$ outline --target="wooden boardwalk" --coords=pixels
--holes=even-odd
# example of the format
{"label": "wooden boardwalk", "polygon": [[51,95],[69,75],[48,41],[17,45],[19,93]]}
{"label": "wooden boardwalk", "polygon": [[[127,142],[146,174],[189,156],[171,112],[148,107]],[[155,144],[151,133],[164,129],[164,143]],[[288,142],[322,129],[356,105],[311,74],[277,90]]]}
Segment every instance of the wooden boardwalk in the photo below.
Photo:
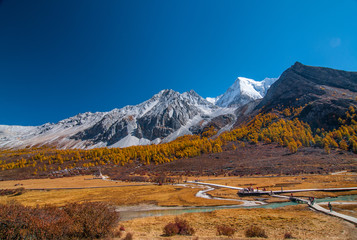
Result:
{"label": "wooden boardwalk", "polygon": [[[285,189],[278,191],[273,191],[274,194],[289,193],[305,192],[316,191],[332,192],[343,191],[348,191],[357,190],[357,187],[348,187],[346,188],[334,188],[316,189],[302,189],[284,190]],[[266,193],[268,193],[268,191],[264,192]],[[265,191],[261,191],[263,192]]]}
{"label": "wooden boardwalk", "polygon": [[322,207],[317,203],[313,203],[310,201],[305,199],[294,197],[285,196],[277,195],[272,195],[272,197],[284,198],[287,199],[291,200],[293,199],[297,200],[306,204],[308,204],[309,207],[315,210],[323,213],[329,215],[333,216],[338,217],[347,221],[353,223],[357,225],[357,218],[339,213],[334,211],[331,211]]}
{"label": "wooden boardwalk", "polygon": [[207,183],[195,181],[187,181],[187,183],[191,183],[201,185],[216,187],[219,187],[233,189],[238,190],[242,190],[245,188],[237,187],[236,187],[224,185],[217,184]]}
{"label": "wooden boardwalk", "polygon": [[333,211],[329,211],[329,210],[322,207],[318,204],[317,203],[313,204],[309,203],[309,206],[317,211],[340,218],[355,224],[357,225],[357,218],[350,216],[346,215]]}
{"label": "wooden boardwalk", "polygon": [[[346,188],[335,188],[317,189],[293,189],[287,190],[269,191],[256,190],[249,192],[241,192],[242,195],[270,195],[288,193],[308,192],[316,191],[331,192],[346,191],[350,191],[357,190],[357,187],[348,187]],[[226,186],[221,186],[224,187]]]}

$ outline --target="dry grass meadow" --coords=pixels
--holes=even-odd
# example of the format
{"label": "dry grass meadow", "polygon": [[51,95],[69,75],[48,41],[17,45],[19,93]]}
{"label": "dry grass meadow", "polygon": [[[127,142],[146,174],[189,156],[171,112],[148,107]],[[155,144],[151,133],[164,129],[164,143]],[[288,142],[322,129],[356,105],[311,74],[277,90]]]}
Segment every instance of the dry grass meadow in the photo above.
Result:
{"label": "dry grass meadow", "polygon": [[[180,216],[189,222],[196,231],[193,236],[182,236],[166,237],[162,236],[165,224],[174,220],[175,216],[148,217],[119,222],[124,226],[126,231],[134,234],[134,239],[246,239],[244,235],[245,229],[252,225],[257,225],[265,230],[269,239],[284,239],[284,233],[291,233],[295,239],[357,239],[357,228],[351,224],[330,216],[309,210],[306,205],[300,205],[274,209],[240,209],[218,210],[207,213],[187,213]],[[109,202],[119,206],[134,206],[140,204],[152,204],[160,206],[208,206],[237,204],[237,202],[198,198],[194,196],[201,188],[193,184],[185,185],[164,185],[160,186],[148,183],[118,182],[105,181],[88,176],[53,179],[42,179],[11,181],[0,181],[0,189],[7,189],[23,187],[27,189],[44,189],[42,190],[28,190],[20,195],[14,195],[0,196],[0,203],[18,202],[24,205],[31,206],[51,204],[59,206],[74,202],[95,201]],[[313,188],[356,187],[357,176],[349,172],[337,175],[315,175],[279,177],[230,177],[200,178],[199,181],[242,187],[249,186],[263,188],[270,190],[290,189]],[[216,236],[216,226],[220,224],[226,224],[238,230],[232,238]],[[239,199],[235,190],[221,188],[208,193],[217,197]],[[356,204],[337,205],[333,210],[356,217]],[[301,195],[318,197],[343,195],[348,194],[357,194],[353,192],[341,192],[331,193],[315,192],[301,193]],[[81,189],[66,189],[54,190],[50,188],[83,188]],[[275,198],[269,201],[277,201]]]}
{"label": "dry grass meadow", "polygon": [[[10,201],[15,201],[28,206],[32,206],[49,204],[53,204],[59,206],[74,202],[95,201],[101,201],[108,202],[119,205],[154,204],[160,206],[212,206],[224,204],[228,205],[233,204],[237,204],[237,202],[206,199],[195,197],[195,194],[201,189],[196,186],[189,187],[170,185],[164,185],[160,186],[152,184],[142,183],[142,184],[122,182],[109,182],[98,179],[92,180],[86,180],[91,176],[79,176],[70,178],[50,179],[22,180],[18,181],[6,181],[0,182],[0,189],[14,187],[14,184],[21,184],[16,187],[43,189],[45,190],[29,190],[22,194],[15,196],[11,195],[7,196],[0,196],[0,203],[6,203]],[[79,188],[86,187],[82,189],[66,189],[52,190],[47,188]],[[103,187],[101,188],[88,188],[90,187]]]}
{"label": "dry grass meadow", "polygon": [[[256,225],[264,229],[269,239],[284,239],[284,233],[291,233],[294,239],[321,239],[319,240],[333,239],[338,240],[357,239],[357,232],[356,227],[351,224],[329,216],[311,211],[306,206],[302,206],[287,207],[276,209],[241,209],[217,210],[213,212],[201,213],[189,213],[181,215],[181,218],[186,219],[196,231],[193,236],[184,236],[166,237],[162,236],[164,227],[166,223],[174,221],[175,216],[151,217],[132,220],[120,223],[125,227],[126,231],[134,233],[134,239],[140,239],[144,240],[157,239],[245,239],[244,232],[250,225]],[[216,235],[216,226],[221,224],[229,225],[237,230],[232,238]]]}
{"label": "dry grass meadow", "polygon": [[[44,189],[42,190],[30,190],[21,195],[15,196],[0,196],[0,203],[5,203],[9,201],[16,201],[22,204],[31,206],[49,204],[62,205],[73,202],[94,201],[104,201],[113,203],[117,205],[154,204],[160,206],[204,206],[227,205],[237,204],[238,202],[198,198],[194,195],[201,189],[191,183],[188,187],[173,185],[164,185],[160,186],[152,184],[146,183],[104,181],[100,179],[93,179],[93,176],[88,175],[65,178],[20,180],[14,181],[0,181],[0,189],[9,189],[22,187],[26,189]],[[348,173],[339,175],[318,175],[270,177],[228,177],[206,178],[199,178],[200,181],[232,186],[262,188],[269,190],[291,189],[325,188],[342,187],[353,187],[357,186],[357,175]],[[297,196],[332,197],[342,195],[356,194],[357,190],[347,192],[313,192],[299,193],[293,194]],[[208,193],[214,197],[241,199],[236,195],[237,191],[224,188],[219,188]],[[253,197],[245,197],[244,200],[253,200]],[[272,202],[280,201],[274,198],[268,201]],[[66,188],[52,191],[51,188]],[[82,189],[69,189],[71,188],[84,188]]]}
{"label": "dry grass meadow", "polygon": [[113,186],[111,187],[130,185],[145,185],[149,183],[140,183],[138,184],[130,182],[103,181],[102,179],[96,179],[91,175],[83,175],[85,176],[63,177],[65,178],[39,179],[18,180],[6,181],[0,181],[0,189],[11,189],[20,187],[24,187],[26,189],[36,189],[59,188],[80,188],[101,187],[108,187]]}
{"label": "dry grass meadow", "polygon": [[213,178],[203,177],[199,178],[199,181],[219,184],[232,186],[247,187],[251,186],[255,188],[259,187],[260,189],[265,188],[268,190],[280,190],[282,186],[285,189],[299,189],[322,188],[328,188],[351,187],[356,187],[357,183],[357,174],[355,173],[345,172],[347,173],[343,173],[334,175],[310,175],[288,176],[273,176],[251,177],[219,177]]}

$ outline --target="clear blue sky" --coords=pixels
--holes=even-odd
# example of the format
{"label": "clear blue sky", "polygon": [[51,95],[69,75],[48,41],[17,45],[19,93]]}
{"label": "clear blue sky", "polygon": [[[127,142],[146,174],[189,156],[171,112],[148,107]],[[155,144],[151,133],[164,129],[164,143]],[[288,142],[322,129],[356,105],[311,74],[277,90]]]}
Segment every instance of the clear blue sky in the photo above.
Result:
{"label": "clear blue sky", "polygon": [[193,89],[203,97],[213,97],[221,94],[240,76],[261,80],[267,77],[277,77],[296,61],[309,65],[330,67],[350,71],[357,71],[357,0],[332,1],[326,0],[273,1],[253,0],[214,1],[206,0],[164,0],[160,1],[148,0],[107,0],[103,1],[79,0],[0,0],[0,124],[19,125],[38,125],[63,119],[83,112],[107,111],[127,105],[134,105],[144,101],[163,89],[172,89],[182,92]]}

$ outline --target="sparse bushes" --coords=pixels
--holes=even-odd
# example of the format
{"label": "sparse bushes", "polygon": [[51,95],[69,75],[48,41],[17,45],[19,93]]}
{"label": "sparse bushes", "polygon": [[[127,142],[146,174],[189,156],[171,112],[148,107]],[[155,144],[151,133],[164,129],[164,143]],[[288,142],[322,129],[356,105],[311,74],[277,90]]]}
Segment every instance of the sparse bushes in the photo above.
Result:
{"label": "sparse bushes", "polygon": [[23,194],[26,191],[25,188],[21,187],[22,188],[10,189],[0,189],[0,196],[10,195],[14,195],[15,196]]}
{"label": "sparse bushes", "polygon": [[246,228],[245,235],[247,237],[257,237],[266,238],[268,237],[265,232],[265,230],[257,226],[253,226],[255,225],[251,226],[247,229]]}
{"label": "sparse bushes", "polygon": [[194,230],[189,224],[186,220],[180,219],[176,217],[174,223],[168,223],[164,228],[164,235],[167,236],[182,235],[193,235],[195,231]]}
{"label": "sparse bushes", "polygon": [[286,232],[284,235],[284,239],[293,239],[294,238],[290,232]]}
{"label": "sparse bushes", "polygon": [[12,204],[6,205],[0,204],[0,236],[4,239],[66,239],[101,238],[113,233],[113,230],[119,218],[119,213],[115,212],[113,208],[106,204],[102,203],[90,203],[76,204],[67,205],[61,209],[53,206],[36,207],[34,208],[23,206],[19,204]]}
{"label": "sparse bushes", "polygon": [[232,236],[233,236],[236,231],[235,229],[229,226],[225,225],[219,225],[215,228],[217,228],[217,235],[222,235],[231,237]]}
{"label": "sparse bushes", "polygon": [[177,234],[182,235],[193,235],[195,231],[194,230],[189,224],[187,221],[182,219],[176,218],[175,220],[175,224],[177,225],[179,229],[179,233]]}
{"label": "sparse bushes", "polygon": [[67,205],[63,210],[75,221],[75,228],[77,231],[76,236],[80,238],[99,238],[104,236],[108,234],[114,227],[117,223],[119,218],[119,213],[114,211],[116,210],[113,207],[105,203],[97,202],[87,202],[83,204],[74,203]]}
{"label": "sparse bushes", "polygon": [[122,240],[132,240],[133,238],[133,234],[131,233],[127,233],[124,239]]}
{"label": "sparse bushes", "polygon": [[0,235],[5,239],[62,239],[67,237],[65,236],[70,236],[73,231],[73,220],[63,211],[55,207],[32,208],[23,206],[18,204],[10,204],[8,205],[0,205]]}
{"label": "sparse bushes", "polygon": [[177,225],[175,224],[177,223],[168,223],[164,228],[164,235],[167,236],[173,236],[178,234],[179,233],[179,229]]}

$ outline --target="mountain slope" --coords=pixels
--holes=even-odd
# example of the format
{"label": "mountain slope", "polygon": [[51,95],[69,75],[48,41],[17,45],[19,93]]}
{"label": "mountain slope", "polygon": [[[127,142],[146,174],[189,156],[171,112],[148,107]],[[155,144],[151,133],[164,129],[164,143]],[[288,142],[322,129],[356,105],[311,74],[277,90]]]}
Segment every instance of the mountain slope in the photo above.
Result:
{"label": "mountain slope", "polygon": [[[134,106],[128,106],[122,109],[116,109],[108,113],[98,122],[92,127],[78,133],[70,138],[78,140],[89,140],[94,144],[102,146],[104,145],[109,146],[113,145],[118,146],[125,146],[132,141],[133,145],[137,144],[139,139],[141,139],[141,144],[148,144],[153,141],[157,143],[164,139],[179,129],[187,124],[195,118],[202,120],[202,116],[209,115],[219,109],[205,100],[192,90],[181,94],[172,90],[163,90],[144,103]],[[117,143],[122,140],[122,143]],[[186,132],[188,135],[190,132]]]}
{"label": "mountain slope", "polygon": [[72,135],[91,126],[101,119],[106,113],[100,112],[94,113],[86,112],[88,113],[79,114],[73,117],[61,121],[55,124],[49,123],[39,126],[30,126],[26,127],[20,126],[14,126],[0,125],[0,148],[20,148],[28,146],[49,145],[53,145],[62,148],[70,147],[73,148],[81,148],[82,144],[78,141],[77,141],[66,138]]}
{"label": "mountain slope", "polygon": [[234,83],[216,102],[216,106],[227,107],[239,107],[257,99],[262,99],[265,95],[270,86],[278,79],[276,78],[267,78],[262,81],[257,81],[247,78],[242,77],[238,77]]}
{"label": "mountain slope", "polygon": [[[232,114],[234,109],[222,109],[205,100],[192,90],[181,94],[172,90],[163,90],[150,99],[142,103],[135,106],[127,106],[121,109],[115,109],[109,112],[95,113],[84,113],[61,121],[55,124],[45,124],[41,126],[33,127],[11,126],[0,126],[0,148],[8,148],[32,146],[51,145],[61,148],[86,148],[103,147],[107,146],[112,147],[126,147],[134,145],[142,145],[154,143],[158,143],[162,141],[170,141],[182,135],[196,133],[200,132],[206,124],[219,115]],[[226,125],[231,123],[235,120],[233,116],[231,120]]]}
{"label": "mountain slope", "polygon": [[314,128],[332,129],[338,126],[338,118],[343,117],[348,107],[352,105],[356,107],[357,87],[357,72],[349,72],[327,68],[307,66],[297,62],[293,66],[286,70],[280,77],[271,87],[256,109],[262,109],[265,113],[275,108],[290,107],[303,108],[298,118],[308,123]]}
{"label": "mountain slope", "polygon": [[274,109],[282,109],[287,107],[302,108],[298,117],[315,128],[333,129],[339,126],[339,118],[344,116],[348,106],[357,106],[357,73],[331,69],[327,68],[306,66],[297,62],[283,73],[278,79],[268,78],[260,82],[251,79],[239,77],[231,87],[222,95],[216,98],[204,99],[192,90],[181,94],[172,90],[163,90],[148,100],[140,104],[113,110],[109,112],[83,113],[61,121],[55,124],[47,124],[31,127],[0,125],[0,148],[20,148],[47,145],[64,148],[128,147],[134,145],[141,145],[172,141],[180,136],[188,134],[199,134],[212,126],[219,134],[241,124],[259,112],[269,112]]}

